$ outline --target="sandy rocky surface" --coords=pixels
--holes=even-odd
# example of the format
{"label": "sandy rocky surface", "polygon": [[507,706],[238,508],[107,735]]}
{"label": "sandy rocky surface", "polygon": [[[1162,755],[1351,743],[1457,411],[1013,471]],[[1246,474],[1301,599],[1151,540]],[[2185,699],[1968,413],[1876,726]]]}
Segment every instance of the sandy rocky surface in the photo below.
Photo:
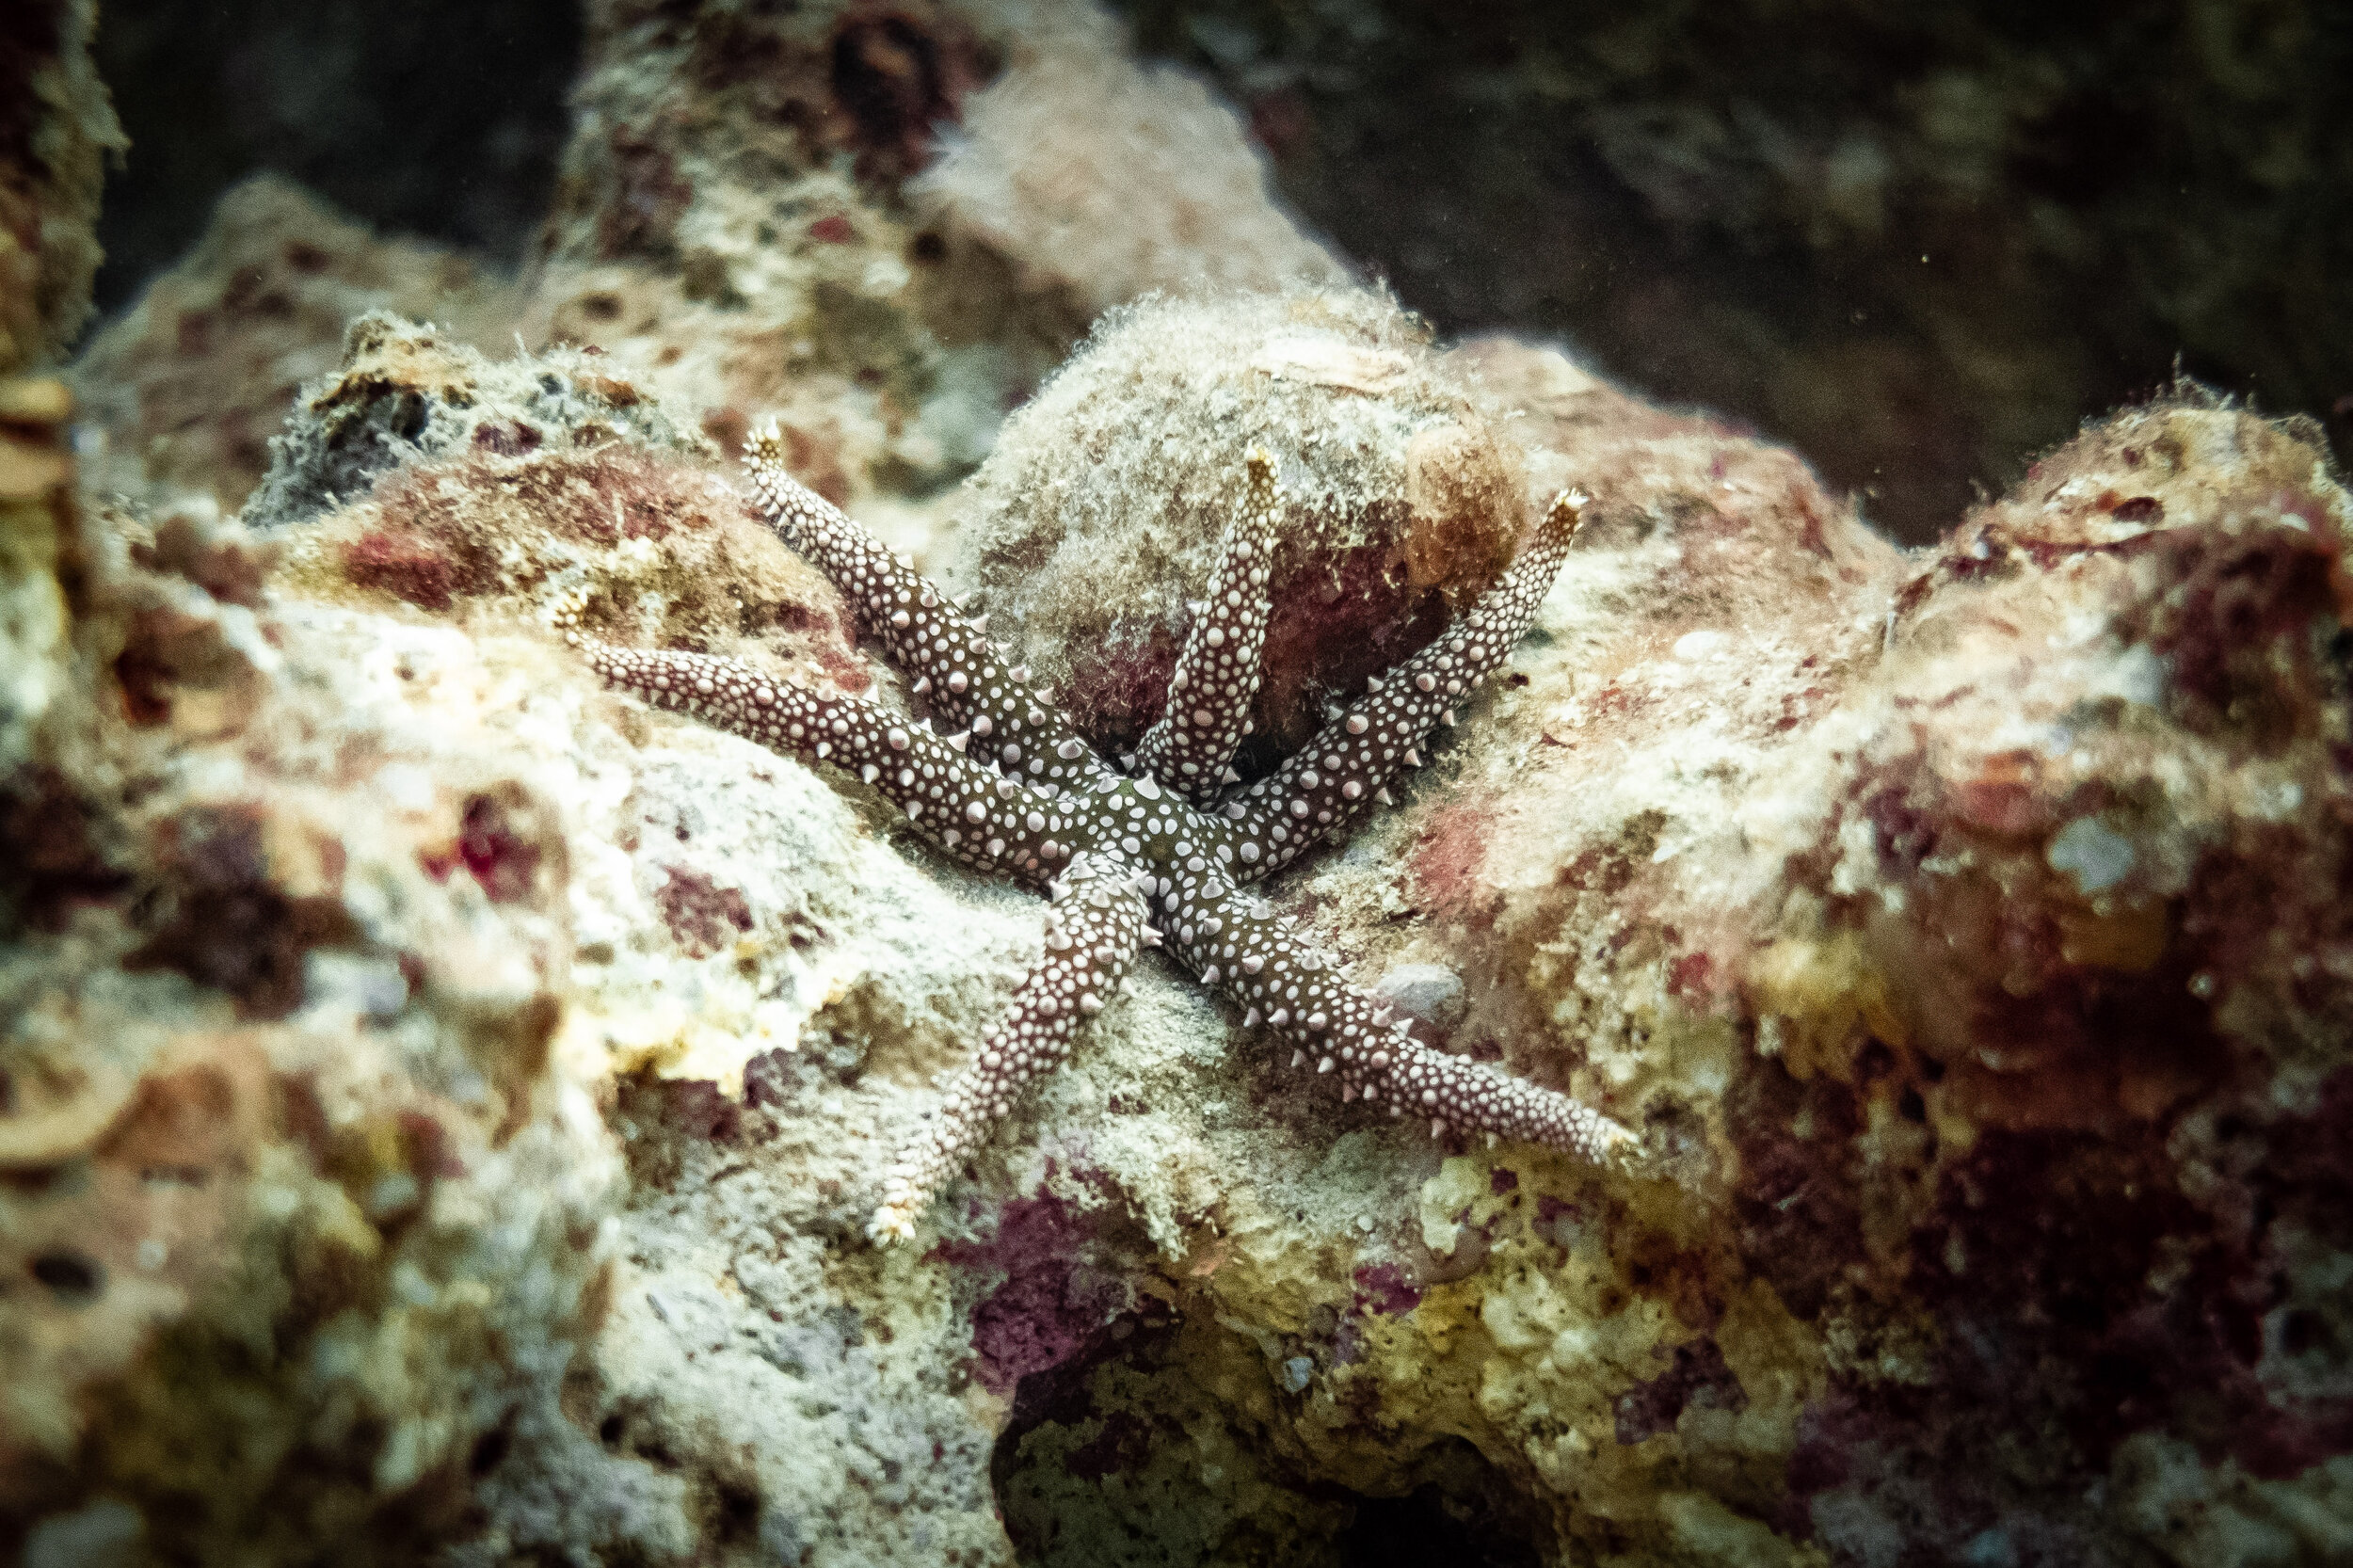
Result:
{"label": "sandy rocky surface", "polygon": [[[1100,15],[1056,3],[753,8],[593,0],[576,132],[538,257],[519,280],[353,224],[283,181],[232,192],[197,249],[60,365],[95,264],[84,241],[111,118],[81,56],[86,0],[55,0],[0,136],[0,264],[43,280],[0,379],[0,1553],[29,1563],[1343,1564],[1420,1558],[1508,1564],[2295,1564],[2353,1555],[2353,744],[2347,725],[2348,497],[2312,427],[2260,419],[2187,385],[2096,421],[1929,549],[1898,551],[1791,453],[1602,382],[1552,344],[1436,341],[1277,208],[1238,117],[1194,81],[1132,61]],[[888,1144],[1004,1001],[1041,943],[1037,901],[948,869],[857,784],[600,692],[556,630],[741,654],[806,682],[920,709],[823,582],[747,511],[729,462],[753,419],[778,416],[803,476],[991,614],[1106,746],[1150,722],[1252,440],[1278,453],[1291,495],[1254,766],[1494,580],[1540,499],[1573,482],[1594,497],[1585,536],[1506,678],[1379,821],[1271,892],[1450,1047],[1605,1104],[1642,1140],[1630,1170],[1444,1142],[1320,1095],[1160,961],[901,1250],[862,1240]]]}

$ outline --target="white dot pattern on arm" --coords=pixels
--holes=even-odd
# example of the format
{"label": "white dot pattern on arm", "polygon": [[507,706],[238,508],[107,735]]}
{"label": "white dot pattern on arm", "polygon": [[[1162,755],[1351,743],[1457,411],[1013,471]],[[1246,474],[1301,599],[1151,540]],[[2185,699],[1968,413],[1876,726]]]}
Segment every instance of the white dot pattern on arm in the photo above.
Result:
{"label": "white dot pattern on arm", "polygon": [[1298,929],[1256,909],[1221,878],[1179,878],[1169,918],[1178,956],[1287,1048],[1290,1064],[1311,1077],[1331,1077],[1346,1099],[1366,1098],[1437,1134],[1450,1129],[1532,1142],[1598,1162],[1615,1160],[1631,1142],[1631,1134],[1610,1119],[1566,1096],[1415,1041],[1388,1004],[1340,978],[1336,962]]}
{"label": "white dot pattern on arm", "polygon": [[1418,747],[1435,728],[1453,723],[1458,710],[1510,657],[1551,586],[1581,520],[1586,497],[1565,491],[1553,502],[1533,540],[1504,576],[1464,617],[1334,719],[1276,772],[1241,792],[1226,812],[1243,837],[1258,843],[1254,876],[1278,870],[1329,835],[1344,832],[1380,805],[1388,781],[1420,760]]}
{"label": "white dot pattern on arm", "polygon": [[1254,447],[1247,456],[1247,487],[1243,503],[1225,533],[1221,557],[1173,674],[1166,710],[1136,749],[1136,766],[1197,803],[1214,798],[1222,789],[1226,768],[1247,729],[1251,706],[1261,681],[1260,655],[1270,615],[1271,565],[1283,517],[1283,493],[1275,476],[1273,457],[1262,448]]}
{"label": "white dot pattern on arm", "polygon": [[824,571],[934,712],[973,737],[971,749],[1028,783],[1071,788],[1105,771],[1100,760],[1045,696],[1031,685],[1026,667],[1005,665],[984,635],[984,622],[963,619],[936,588],[851,519],[793,478],[784,466],[779,430],[773,423],[749,440],[744,459],[759,508],[777,535]]}
{"label": "white dot pattern on arm", "polygon": [[821,696],[788,682],[771,680],[738,660],[688,652],[631,650],[583,641],[587,659],[608,682],[662,708],[681,712],[781,751],[829,762],[856,774],[900,808],[921,835],[960,863],[1038,886],[1063,870],[1071,840],[1071,820],[1062,803],[998,776],[926,728],[907,724],[873,704],[854,698]]}
{"label": "white dot pattern on arm", "polygon": [[1145,915],[1138,872],[1081,854],[1060,883],[1046,917],[1044,953],[1023,981],[1007,1015],[984,1035],[970,1063],[949,1082],[943,1101],[901,1144],[885,1181],[882,1204],[869,1224],[869,1235],[880,1240],[904,1240],[943,1182],[976,1151],[993,1128],[1012,1114],[1026,1085],[1065,1060],[1075,1032],[1110,1001],[1144,940]]}
{"label": "white dot pattern on arm", "polygon": [[948,736],[872,702],[816,695],[728,658],[690,652],[632,650],[573,638],[611,685],[776,748],[853,774],[898,806],[921,836],[962,865],[1051,891],[1044,954],[937,1108],[898,1144],[869,1233],[883,1242],[908,1236],[940,1188],[1015,1109],[1026,1085],[1064,1060],[1080,1027],[1110,1000],[1141,946],[1160,946],[1278,1039],[1305,1074],[1430,1128],[1528,1140],[1598,1161],[1622,1157],[1632,1134],[1574,1098],[1416,1042],[1377,1000],[1341,980],[1330,958],[1241,891],[1386,802],[1386,781],[1421,761],[1419,744],[1508,658],[1562,563],[1585,501],[1562,494],[1518,563],[1463,619],[1338,716],[1275,774],[1212,806],[1259,683],[1269,559],[1283,504],[1270,454],[1249,453],[1246,493],[1177,667],[1170,710],[1140,748],[1141,772],[1129,777],[1107,766],[1020,668],[1004,666],[978,623],[958,618],[932,584],[783,471],[774,426],[755,438],[746,460],[761,510],[781,535],[828,574],[936,717],[962,728]]}

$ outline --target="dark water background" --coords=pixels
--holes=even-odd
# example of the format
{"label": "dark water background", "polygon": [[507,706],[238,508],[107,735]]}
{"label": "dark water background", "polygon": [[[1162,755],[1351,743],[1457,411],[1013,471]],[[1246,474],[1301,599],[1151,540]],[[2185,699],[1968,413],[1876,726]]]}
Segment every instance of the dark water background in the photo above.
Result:
{"label": "dark water background", "polygon": [[[1121,0],[1144,49],[1209,75],[1247,116],[1296,210],[1449,334],[1497,328],[1559,336],[1638,391],[1708,406],[1798,447],[1899,537],[1929,539],[2087,419],[2185,373],[2273,411],[2321,420],[2342,458],[2353,448],[2353,28],[2342,0],[1940,5],[1377,0]],[[259,168],[285,171],[380,227],[459,242],[511,265],[525,258],[555,179],[582,25],[574,0],[115,0],[104,8],[97,54],[134,147],[105,198],[101,306],[119,307],[195,237],[220,189]]]}

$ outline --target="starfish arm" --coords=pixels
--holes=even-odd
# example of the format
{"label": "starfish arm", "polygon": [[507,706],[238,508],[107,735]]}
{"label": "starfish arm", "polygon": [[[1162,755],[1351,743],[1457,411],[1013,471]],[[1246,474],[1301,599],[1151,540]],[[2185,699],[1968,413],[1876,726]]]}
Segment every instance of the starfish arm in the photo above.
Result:
{"label": "starfish arm", "polygon": [[685,712],[772,748],[835,764],[856,773],[904,811],[920,832],[950,856],[970,867],[1038,884],[1058,873],[1070,854],[1075,826],[1061,803],[999,776],[927,728],[856,698],[824,696],[766,676],[741,661],[694,652],[632,650],[578,637],[589,663],[606,681],[658,707]]}
{"label": "starfish arm", "polygon": [[1420,760],[1417,748],[1434,728],[1454,723],[1454,709],[1509,659],[1556,577],[1581,519],[1586,497],[1565,490],[1553,502],[1535,537],[1501,580],[1479,600],[1468,614],[1327,726],[1276,772],[1250,786],[1223,808],[1237,834],[1244,881],[1253,881],[1285,866],[1330,834],[1344,831],[1371,812],[1390,779]]}
{"label": "starfish arm", "polygon": [[1211,800],[1230,779],[1226,768],[1249,727],[1249,712],[1261,681],[1260,655],[1269,619],[1271,563],[1281,522],[1283,497],[1271,455],[1256,446],[1247,454],[1247,490],[1241,505],[1225,529],[1219,563],[1172,675],[1166,710],[1136,748],[1135,767],[1197,803]]}
{"label": "starfish arm", "polygon": [[973,737],[976,750],[1028,782],[1064,788],[1087,781],[1104,767],[1051,703],[1051,693],[1031,687],[1026,667],[1004,665],[984,633],[984,622],[962,620],[938,589],[862,527],[792,477],[785,466],[779,430],[772,424],[750,440],[744,456],[759,508],[785,542],[823,570],[932,709]]}
{"label": "starfish arm", "polygon": [[1166,901],[1176,953],[1245,1013],[1246,1024],[1265,1023],[1292,1050],[1291,1063],[1319,1076],[1335,1075],[1346,1100],[1358,1096],[1387,1103],[1393,1114],[1428,1121],[1433,1137],[1449,1128],[1544,1144],[1597,1162],[1612,1162],[1633,1143],[1632,1133],[1612,1119],[1565,1095],[1417,1043],[1384,1002],[1342,979],[1332,957],[1215,876],[1181,880]]}
{"label": "starfish arm", "polygon": [[870,1237],[884,1243],[907,1238],[941,1186],[983,1144],[993,1128],[1011,1114],[1025,1086],[1064,1061],[1077,1030],[1105,1004],[1128,969],[1144,936],[1145,912],[1133,876],[1121,865],[1081,853],[1060,882],[1047,914],[1044,956],[1025,976],[1008,1014],[985,1034],[972,1062],[950,1080],[943,1104],[925,1115],[901,1143],[886,1178],[882,1202],[867,1226]]}

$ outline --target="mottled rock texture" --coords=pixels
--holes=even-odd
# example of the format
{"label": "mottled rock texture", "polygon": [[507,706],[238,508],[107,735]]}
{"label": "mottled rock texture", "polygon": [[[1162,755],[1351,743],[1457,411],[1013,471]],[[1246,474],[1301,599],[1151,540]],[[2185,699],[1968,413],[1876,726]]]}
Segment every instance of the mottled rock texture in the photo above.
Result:
{"label": "mottled rock texture", "polygon": [[1128,57],[1116,26],[1098,13],[1068,7],[1053,25],[1016,36],[1000,76],[967,102],[938,157],[913,184],[920,204],[929,209],[950,241],[968,236],[1012,264],[1021,289],[1058,292],[1088,316],[1159,290],[1266,290],[1344,276],[1344,267],[1270,200],[1265,159],[1241,118],[1196,78],[1171,66],[1141,67]]}
{"label": "mottled rock texture", "polygon": [[[2352,1413],[2334,1300],[2349,1240],[2336,1216],[2343,1100],[2353,1080],[2341,891],[2347,840],[2342,543],[2353,514],[2310,429],[2270,424],[2188,388],[2101,424],[1933,551],[1908,558],[1865,531],[1785,453],[1624,397],[1552,353],[1491,340],[1452,351],[1450,368],[1517,408],[1536,493],[1571,477],[1596,496],[1585,537],[1507,692],[1388,823],[1294,887],[1292,905],[1358,963],[1360,978],[1435,962],[1466,983],[1454,1046],[1562,1082],[1645,1129],[1649,1177],[1620,1183],[1509,1153],[1451,1160],[1408,1208],[1262,1215],[1229,1189],[1214,1244],[1168,1308],[1175,1344],[1112,1358],[1022,1441],[1013,1524],[1047,1560],[1095,1560],[1130,1526],[1244,1512],[1269,1471],[1467,1508],[1500,1490],[1539,1561],[1630,1549],[1636,1560],[2268,1560],[2345,1550]],[[993,464],[1024,462],[1031,493],[1057,498],[1116,483],[1083,444],[1040,458],[1016,421]],[[1169,1446],[1192,1445],[1248,1481],[1171,1490]],[[1023,590],[1047,603],[1086,592],[1054,553]],[[1254,1522],[1227,1518],[1227,1550],[1257,1528],[1323,1533],[1271,1500]],[[1088,418],[1118,429],[1124,409],[1104,391]],[[1317,655],[1338,684],[1353,648]]]}
{"label": "mottled rock texture", "polygon": [[107,94],[89,58],[90,36],[97,9],[96,0],[18,0],[0,22],[0,376],[37,367],[60,356],[89,315],[92,281],[102,256],[93,233],[106,154],[120,151],[123,141]]}
{"label": "mottled rock texture", "polygon": [[[751,413],[777,414],[846,476],[849,495],[935,491],[984,456],[1004,409],[1028,394],[1098,312],[1147,289],[1203,279],[1271,287],[1296,274],[1334,277],[1338,266],[1275,205],[1232,113],[1187,80],[1140,72],[1089,5],[979,0],[884,8],[828,2],[788,9],[602,0],[590,7],[587,55],[527,335],[602,346],[674,403],[693,403],[722,443],[739,441]],[[1135,80],[1108,136],[1091,78],[1122,72]],[[958,151],[912,189],[938,155],[944,136]]]}
{"label": "mottled rock texture", "polygon": [[95,333],[73,368],[85,417],[104,440],[88,463],[96,488],[163,500],[202,496],[225,513],[240,508],[269,465],[269,448],[297,388],[335,366],[347,323],[375,309],[438,320],[466,340],[498,344],[511,328],[519,304],[515,292],[470,257],[410,239],[382,239],[284,177],[263,174],[226,192],[194,248],[150,282],[134,306]]}
{"label": "mottled rock texture", "polygon": [[[266,465],[266,443],[294,389],[335,362],[345,323],[376,308],[443,325],[456,341],[502,357],[518,345],[589,347],[731,455],[754,415],[782,417],[818,488],[838,500],[921,501],[969,471],[989,449],[998,424],[1106,309],[1156,288],[1248,287],[1340,277],[1340,265],[1275,203],[1239,118],[1187,75],[1136,67],[1108,19],[1085,5],[968,3],[881,9],[838,3],[790,9],[651,7],[620,1],[589,7],[577,111],[552,208],[519,282],[476,255],[376,232],[279,175],[259,175],[228,192],[194,249],[156,276],[86,353],[77,387],[107,446],[91,464],[94,483],[152,500],[208,493],[224,508],[239,507]],[[263,33],[281,43],[298,21],[278,17]],[[893,532],[920,539],[928,520],[919,513]],[[1095,123],[1116,102],[1118,135]]]}
{"label": "mottled rock texture", "polygon": [[1110,752],[1129,750],[1162,709],[1188,609],[1213,568],[1221,528],[1244,493],[1241,454],[1257,440],[1276,453],[1289,513],[1272,569],[1278,614],[1268,628],[1267,679],[1253,711],[1266,757],[1295,746],[1322,724],[1321,698],[1403,661],[1503,573],[1523,535],[1522,455],[1510,433],[1513,413],[1434,349],[1422,327],[1384,296],[1342,291],[1260,296],[1244,301],[1158,300],[1105,319],[1089,347],[1009,421],[991,457],[967,488],[948,584],[976,589],[1005,614],[1016,647]]}
{"label": "mottled rock texture", "polygon": [[[905,201],[939,118],[1011,75],[1012,40],[1065,14],[599,6],[569,182],[512,339],[383,313],[439,275],[362,235],[298,281],[285,247],[324,221],[283,193],[171,283],[219,336],[181,345],[162,295],[76,373],[97,430],[147,430],[136,392],[211,366],[228,422],[133,472],[118,438],[77,480],[64,384],[0,382],[0,1557],[60,1563],[1315,1563],[2274,1564],[2353,1554],[2353,1054],[2345,494],[2316,437],[2184,385],[2097,422],[1923,551],[1892,546],[1787,449],[1625,392],[1555,349],[1503,337],[1444,344],[1380,296],[1345,289],[1152,301],[1114,315],[1009,419],[1093,296],[1026,231],[997,240]],[[1290,484],[1261,727],[1273,744],[1428,636],[1509,558],[1535,505],[1569,483],[1591,494],[1584,536],[1509,672],[1381,819],[1269,893],[1451,1047],[1600,1104],[1641,1134],[1634,1169],[1444,1143],[1316,1093],[1157,958],[927,1220],[928,1247],[876,1253],[859,1239],[888,1148],[1042,951],[1038,903],[930,857],[863,787],[600,692],[561,633],[737,654],[790,679],[908,704],[834,595],[736,499],[726,451],[768,408],[802,434],[797,465],[979,600],[1107,743],[1146,721],[1255,440]],[[224,310],[232,256],[289,300],[287,315]],[[228,438],[286,398],[267,458]]]}
{"label": "mottled rock texture", "polygon": [[[615,1161],[584,1071],[559,1045],[569,986],[562,777],[493,738],[532,706],[462,639],[422,626],[393,631],[328,608],[275,604],[264,592],[268,554],[241,533],[175,517],[148,524],[76,504],[62,462],[44,488],[6,501],[5,618],[17,647],[0,745],[0,1538],[24,1561],[105,1560],[96,1546],[164,1560],[297,1561],[328,1541],[353,1560],[411,1561],[462,1520],[472,1479],[512,1427],[555,1400],[575,1340],[601,1318],[611,1288],[603,1219]],[[21,451],[40,424],[60,432],[67,402],[32,411],[17,383],[8,440]]]}
{"label": "mottled rock texture", "polygon": [[[1613,378],[1722,410],[1807,452],[1835,487],[1866,490],[1872,520],[1913,544],[1939,536],[1982,486],[2006,490],[2034,451],[2065,439],[2084,414],[2144,393],[2182,353],[2192,376],[2331,423],[2341,462],[2353,449],[2348,393],[2345,202],[2353,27],[2329,0],[2203,0],[2173,7],[1967,8],[1485,4],[1472,9],[1401,0],[1316,7],[1249,0],[1121,0],[1152,65],[1091,67],[1078,82],[1023,69],[1086,30],[1060,6],[962,0],[952,7],[999,63],[935,119],[985,142],[982,122],[1051,124],[1116,76],[1149,83],[1169,60],[1210,78],[1224,102],[1196,126],[1240,116],[1297,210],[1448,332],[1571,333]],[[696,79],[767,78],[777,9],[744,5],[583,6],[576,0],[144,0],[105,9],[96,54],[137,145],[109,191],[100,292],[115,309],[197,234],[216,194],[259,167],[290,174],[374,223],[476,246],[502,266],[529,252],[568,126],[562,97],[588,26],[644,20],[746,45],[732,72],[694,56]],[[1104,200],[1096,170],[1132,167],[1117,148],[1222,147],[1133,121],[1142,90],[1076,135],[1033,134],[1010,186]],[[1057,248],[997,225],[1010,248],[1058,270],[1108,255],[1161,273],[1170,264],[1129,243],[1130,224],[1197,258],[1202,241],[1173,231],[1184,200],[1074,232]],[[918,103],[937,8],[868,7],[917,42],[883,52],[865,79]],[[840,98],[823,62],[775,72],[766,102],[813,122]],[[600,32],[598,72],[628,72],[640,34]],[[1024,386],[1086,325],[1065,304]],[[740,97],[707,122],[714,148],[756,123]],[[1230,217],[1209,259],[1265,253]],[[690,57],[657,40],[643,55],[648,85]],[[829,4],[789,12],[817,33],[843,11]],[[954,232],[927,213],[914,234],[927,250]],[[627,187],[662,229],[660,184]],[[998,290],[1004,256],[982,255],[980,276]],[[1190,192],[1219,189],[1212,154]]]}

